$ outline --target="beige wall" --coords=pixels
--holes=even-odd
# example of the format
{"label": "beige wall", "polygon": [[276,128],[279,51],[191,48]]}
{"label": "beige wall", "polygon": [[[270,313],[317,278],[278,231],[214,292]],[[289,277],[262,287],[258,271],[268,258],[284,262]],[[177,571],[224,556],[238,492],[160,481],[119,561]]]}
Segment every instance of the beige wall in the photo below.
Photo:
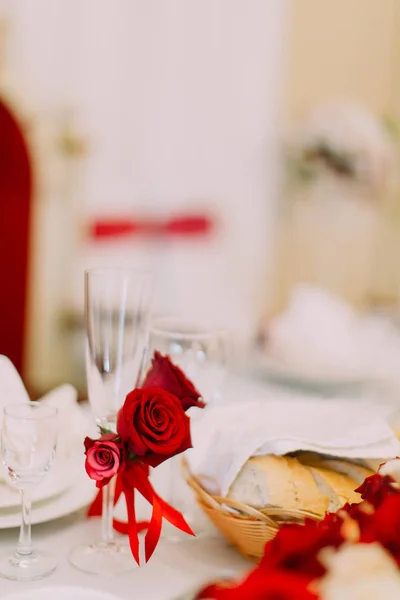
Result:
{"label": "beige wall", "polygon": [[398,52],[396,37],[400,37],[400,0],[291,0],[289,20],[287,83],[287,113],[289,117],[297,117],[314,105],[332,98],[352,98],[361,102],[372,111],[385,115],[392,110],[395,82],[400,72],[400,43]]}
{"label": "beige wall", "polygon": [[[353,100],[363,105],[378,117],[388,118],[395,123],[400,132],[400,0],[290,0],[288,20],[285,121],[290,134],[291,125],[314,107],[336,99]],[[392,301],[398,295],[400,287],[400,200],[394,196],[385,200],[386,205],[377,224],[379,233],[372,259],[377,268],[372,267],[374,275],[367,286],[369,290],[363,302],[369,302],[371,296],[378,301]],[[276,305],[281,306],[286,303],[288,293],[295,280],[289,273],[291,265],[282,258],[284,266],[279,268]],[[281,257],[287,254],[286,244],[282,242]],[[353,226],[358,229],[359,221]],[[338,262],[337,269],[343,268]]]}

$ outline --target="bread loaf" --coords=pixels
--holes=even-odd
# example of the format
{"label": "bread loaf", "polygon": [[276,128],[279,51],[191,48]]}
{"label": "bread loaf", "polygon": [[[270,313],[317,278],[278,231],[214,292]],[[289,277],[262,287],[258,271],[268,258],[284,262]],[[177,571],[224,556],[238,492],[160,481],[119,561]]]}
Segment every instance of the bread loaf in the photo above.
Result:
{"label": "bread loaf", "polygon": [[367,469],[349,462],[337,459],[326,459],[310,453],[305,453],[298,458],[286,456],[267,455],[250,458],[245,464],[229,489],[228,498],[256,508],[279,507],[289,510],[301,510],[320,515],[337,510],[347,502],[358,502],[362,499],[354,490],[371,472]]}
{"label": "bread loaf", "polygon": [[309,468],[302,465],[297,459],[283,456],[267,455],[265,456],[253,457],[245,464],[229,490],[228,497],[232,499],[256,508],[261,508],[269,506],[282,507],[289,510],[304,510],[318,514],[324,514],[329,508],[329,498],[319,492],[316,481]]}

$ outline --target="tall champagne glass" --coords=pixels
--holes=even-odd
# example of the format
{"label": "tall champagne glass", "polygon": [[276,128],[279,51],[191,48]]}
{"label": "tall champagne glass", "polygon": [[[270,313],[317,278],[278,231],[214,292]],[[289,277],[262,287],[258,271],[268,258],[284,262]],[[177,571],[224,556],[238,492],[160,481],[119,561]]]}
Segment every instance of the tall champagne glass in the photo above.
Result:
{"label": "tall champagne glass", "polygon": [[[136,387],[141,377],[145,362],[148,339],[152,289],[152,275],[147,272],[119,269],[96,269],[85,272],[85,310],[87,357],[87,375],[89,399],[97,425],[106,430],[116,432],[117,414],[129,392]],[[70,562],[76,567],[87,572],[104,575],[113,575],[132,569],[135,565],[127,544],[113,537],[113,515],[115,478],[103,489],[102,536],[100,543],[75,547],[70,554]]]}

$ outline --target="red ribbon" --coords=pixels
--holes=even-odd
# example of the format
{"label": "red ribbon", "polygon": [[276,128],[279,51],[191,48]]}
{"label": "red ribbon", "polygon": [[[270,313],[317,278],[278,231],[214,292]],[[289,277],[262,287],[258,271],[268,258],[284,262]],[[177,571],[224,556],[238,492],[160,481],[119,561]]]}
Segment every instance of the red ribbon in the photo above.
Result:
{"label": "red ribbon", "polygon": [[[149,479],[149,467],[139,462],[129,462],[117,475],[114,505],[119,501],[121,494],[125,495],[128,519],[127,523],[113,519],[113,528],[120,533],[128,535],[132,554],[138,565],[140,564],[139,549],[139,539],[138,534],[147,528],[145,539],[145,557],[147,563],[154,552],[160,538],[163,518],[182,531],[190,535],[195,535],[185,520],[182,514],[167,503],[154,491]],[[152,514],[150,522],[144,521],[137,522],[135,508],[135,489],[152,505]],[[89,517],[102,515],[102,489],[100,489],[88,512]]]}

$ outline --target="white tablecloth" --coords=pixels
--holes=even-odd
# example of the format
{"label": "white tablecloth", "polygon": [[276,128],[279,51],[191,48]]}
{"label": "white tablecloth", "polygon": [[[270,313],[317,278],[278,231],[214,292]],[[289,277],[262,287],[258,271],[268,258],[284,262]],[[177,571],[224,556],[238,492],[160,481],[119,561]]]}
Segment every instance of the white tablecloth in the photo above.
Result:
{"label": "white tablecloth", "polygon": [[[0,599],[5,599],[8,594],[22,590],[59,585],[79,586],[111,592],[123,599],[130,600],[171,600],[188,589],[209,581],[230,571],[241,574],[250,568],[251,564],[230,547],[222,537],[201,537],[177,543],[161,539],[157,550],[148,564],[116,578],[106,578],[85,574],[70,566],[67,559],[68,552],[75,545],[97,540],[100,532],[100,524],[98,519],[87,520],[82,512],[55,521],[33,527],[34,546],[40,547],[57,556],[59,561],[59,566],[56,572],[49,577],[39,581],[30,583],[19,583],[0,579]],[[276,398],[280,391],[272,386],[231,378],[224,390],[224,398],[230,401],[255,398]],[[6,553],[14,549],[17,541],[18,531],[14,530],[0,530],[0,553]],[[160,494],[164,494],[167,486],[163,489],[163,482],[159,480],[156,487]],[[161,478],[167,479],[168,470],[163,474],[160,469]]]}
{"label": "white tablecloth", "polygon": [[[100,524],[98,519],[86,520],[83,514],[75,514],[57,521],[33,527],[34,545],[54,554],[58,558],[59,564],[57,571],[43,580],[27,583],[12,582],[4,579],[0,580],[0,598],[4,600],[7,595],[17,591],[58,585],[78,586],[107,591],[127,600],[170,600],[190,588],[211,580],[227,570],[242,573],[252,565],[235,552],[222,538],[209,538],[203,537],[175,543],[162,539],[155,553],[149,563],[123,575],[113,578],[100,577],[83,573],[70,566],[67,559],[68,552],[75,545],[97,539]],[[0,549],[2,553],[15,549],[18,532],[14,530],[0,532]]]}
{"label": "white tablecloth", "polygon": [[[187,541],[173,542],[162,539],[149,563],[114,579],[86,574],[69,565],[67,556],[70,549],[81,543],[85,544],[99,539],[100,531],[99,519],[88,519],[80,512],[58,520],[34,526],[32,530],[34,546],[57,556],[59,563],[57,571],[51,575],[39,581],[26,583],[16,582],[0,579],[0,600],[6,599],[8,595],[22,590],[61,585],[86,587],[110,592],[124,600],[172,600],[189,588],[196,587],[230,571],[241,574],[250,568],[251,564],[230,547],[218,533],[212,537],[200,537],[193,539],[188,536]],[[0,553],[7,554],[15,549],[19,530],[12,530],[0,530]],[[228,399],[233,397],[232,388],[240,398],[244,390],[248,393],[263,392],[265,387],[246,383],[241,388],[237,382],[228,382],[224,394]],[[159,467],[155,483],[157,491],[162,495],[168,492],[168,480],[170,473],[167,468]],[[139,502],[138,509],[138,516],[149,516],[141,513]]]}

